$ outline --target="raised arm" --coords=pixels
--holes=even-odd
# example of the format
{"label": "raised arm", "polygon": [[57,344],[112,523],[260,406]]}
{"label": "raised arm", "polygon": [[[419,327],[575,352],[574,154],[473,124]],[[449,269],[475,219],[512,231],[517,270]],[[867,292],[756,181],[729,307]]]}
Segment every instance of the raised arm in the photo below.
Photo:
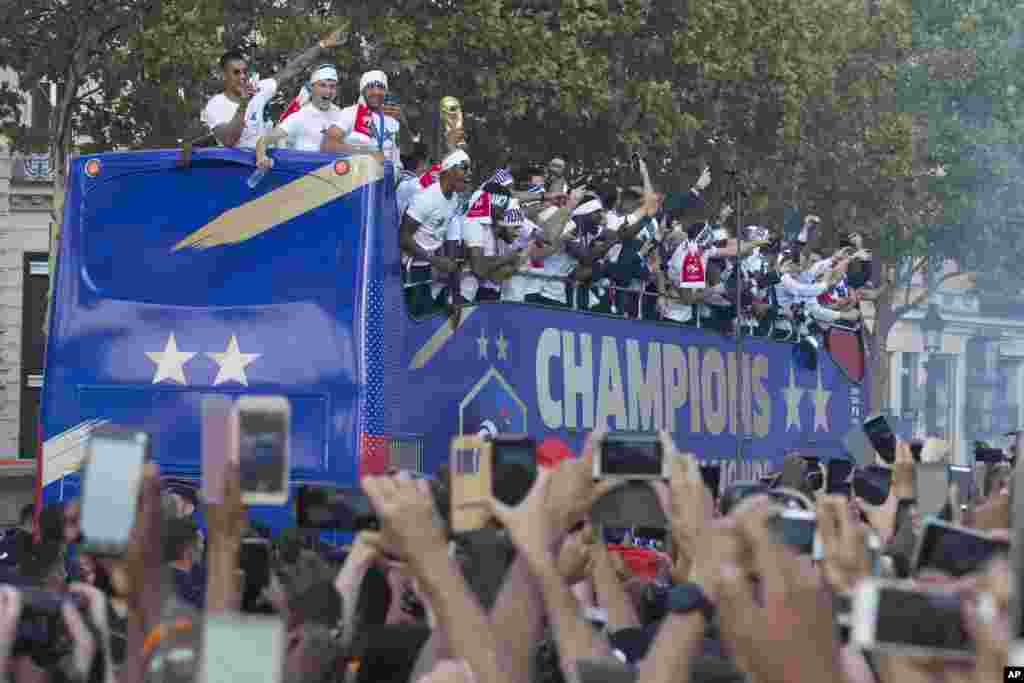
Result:
{"label": "raised arm", "polygon": [[324,52],[340,45],[345,29],[338,28],[322,39],[315,45],[290,60],[280,71],[274,75],[279,84],[293,79],[304,71]]}
{"label": "raised arm", "polygon": [[267,154],[267,147],[271,144],[275,144],[288,138],[288,133],[278,125],[268,133],[260,137],[256,145],[256,156],[257,166],[260,168],[268,169],[273,167],[273,160]]}
{"label": "raised arm", "polygon": [[239,101],[237,110],[231,120],[226,123],[215,126],[212,131],[217,140],[225,147],[234,147],[238,145],[245,127],[247,107],[254,93],[246,89],[246,95]]}

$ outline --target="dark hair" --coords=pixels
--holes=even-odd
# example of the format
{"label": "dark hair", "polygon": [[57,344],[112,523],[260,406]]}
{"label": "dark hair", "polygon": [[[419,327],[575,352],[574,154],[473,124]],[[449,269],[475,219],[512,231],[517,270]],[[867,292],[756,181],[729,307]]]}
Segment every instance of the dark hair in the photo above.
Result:
{"label": "dark hair", "polygon": [[42,541],[63,542],[64,532],[64,526],[65,506],[62,502],[45,507],[42,511],[40,517],[40,536]]}
{"label": "dark hair", "polygon": [[222,55],[219,60],[219,65],[222,70],[226,68],[229,62],[234,61],[240,61],[245,62],[247,61],[243,54],[236,50],[229,50]]}
{"label": "dark hair", "polygon": [[63,567],[64,557],[62,543],[55,541],[44,541],[31,547],[29,554],[19,562],[18,572],[25,578],[38,583],[44,582],[56,568]]}
{"label": "dark hair", "polygon": [[19,524],[24,524],[27,522],[32,520],[34,516],[35,505],[32,503],[28,503],[21,508],[19,516]]}
{"label": "dark hair", "polygon": [[419,141],[413,147],[411,153],[407,155],[403,155],[402,160],[403,166],[407,169],[414,169],[422,162],[428,161],[429,157],[429,150],[426,143]]}
{"label": "dark hair", "polygon": [[163,549],[163,559],[165,563],[181,560],[187,548],[196,543],[198,538],[198,527],[194,522],[186,518],[170,519],[164,528]]}

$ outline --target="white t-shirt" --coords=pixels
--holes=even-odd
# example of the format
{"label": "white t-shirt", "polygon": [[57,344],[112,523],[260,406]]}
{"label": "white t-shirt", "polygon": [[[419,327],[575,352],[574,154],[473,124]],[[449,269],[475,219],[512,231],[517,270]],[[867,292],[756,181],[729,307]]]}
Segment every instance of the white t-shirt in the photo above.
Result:
{"label": "white t-shirt", "polygon": [[[666,297],[660,301],[659,307],[663,316],[678,322],[689,322],[693,316],[693,306],[689,304],[684,304],[674,298]],[[682,267],[687,251],[688,243],[685,239],[677,247],[669,261],[667,268],[667,275],[670,284],[678,287],[682,279]],[[710,247],[702,252],[702,259],[706,273],[708,259],[719,256],[719,250],[715,247]]]}
{"label": "white t-shirt", "polygon": [[[382,151],[386,158],[390,158],[398,170],[402,167],[399,140],[400,122],[392,117],[370,111],[365,104],[356,104],[341,110],[341,130],[348,132],[344,142],[352,145],[369,146]],[[383,120],[383,134],[378,133]]]}
{"label": "white t-shirt", "polygon": [[[271,128],[271,124],[265,120],[264,109],[271,98],[276,94],[278,85],[276,79],[262,79],[257,84],[257,91],[247,104],[245,126],[237,147],[242,148],[255,148],[257,140]],[[212,131],[222,125],[228,124],[234,117],[240,104],[229,99],[223,92],[211,98],[201,113],[201,121]]]}
{"label": "white t-shirt", "polygon": [[319,152],[323,139],[323,133],[333,125],[341,127],[341,109],[332,103],[327,111],[320,110],[310,102],[305,105],[298,111],[292,114],[279,124],[279,127],[287,133],[289,143],[295,151]]}
{"label": "white t-shirt", "polygon": [[419,177],[415,175],[410,175],[403,178],[398,185],[396,192],[396,199],[398,208],[399,216],[403,216],[406,211],[409,207],[413,198],[422,188]]}
{"label": "white t-shirt", "polygon": [[[450,225],[460,206],[460,199],[457,193],[452,193],[450,197],[445,197],[439,182],[415,194],[407,211],[408,215],[420,224],[414,236],[417,245],[425,251],[432,254],[441,247],[449,232]],[[415,265],[422,264],[417,261]]]}
{"label": "white t-shirt", "polygon": [[[528,263],[519,269],[519,273],[509,278],[502,283],[502,300],[507,301],[522,302],[527,295],[539,292],[541,287],[541,280],[525,276],[530,273],[542,274],[544,268]],[[511,250],[527,249],[535,231],[540,232],[540,228],[529,219],[525,219],[516,240],[507,248]]]}

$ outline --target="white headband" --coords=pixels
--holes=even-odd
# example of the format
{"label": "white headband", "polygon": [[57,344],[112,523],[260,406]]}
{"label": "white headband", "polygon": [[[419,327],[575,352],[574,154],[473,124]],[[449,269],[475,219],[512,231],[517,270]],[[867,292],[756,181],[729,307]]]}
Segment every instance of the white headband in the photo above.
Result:
{"label": "white headband", "polygon": [[310,81],[311,84],[326,80],[338,81],[338,72],[333,66],[325,65],[320,67],[311,74]]}
{"label": "white headband", "polygon": [[448,155],[442,162],[441,167],[441,172],[445,172],[461,164],[470,164],[470,158],[466,152],[462,150],[458,150]]}
{"label": "white headband", "polygon": [[572,216],[578,216],[587,215],[602,210],[603,206],[598,199],[593,199],[579,206],[573,211]]}
{"label": "white headband", "polygon": [[377,70],[365,72],[360,79],[359,88],[361,93],[366,89],[369,84],[374,83],[382,83],[386,91],[388,88],[388,81],[387,76],[383,71]]}

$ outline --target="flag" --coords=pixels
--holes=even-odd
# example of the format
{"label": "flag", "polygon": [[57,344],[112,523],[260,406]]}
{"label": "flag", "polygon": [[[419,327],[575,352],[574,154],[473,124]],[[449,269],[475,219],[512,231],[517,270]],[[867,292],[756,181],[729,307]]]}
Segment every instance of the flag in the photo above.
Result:
{"label": "flag", "polygon": [[301,109],[304,105],[310,101],[311,95],[308,85],[303,85],[299,92],[291,101],[288,106],[279,119],[278,124],[284,121],[287,117]]}
{"label": "flag", "polygon": [[503,187],[510,187],[514,182],[514,178],[508,169],[501,168],[483,185],[485,186],[491,183],[495,183]]}

